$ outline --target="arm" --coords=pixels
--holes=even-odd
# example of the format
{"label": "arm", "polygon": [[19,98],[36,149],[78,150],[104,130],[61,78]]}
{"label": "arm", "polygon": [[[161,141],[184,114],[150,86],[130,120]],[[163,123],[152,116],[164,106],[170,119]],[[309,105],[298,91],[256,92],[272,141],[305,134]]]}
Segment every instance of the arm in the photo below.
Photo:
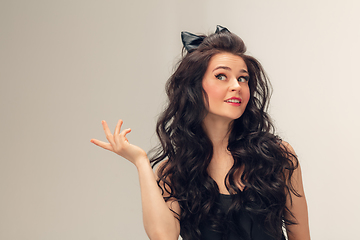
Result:
{"label": "arm", "polygon": [[[286,205],[295,217],[287,216],[292,220],[298,224],[286,226],[289,240],[310,240],[310,235],[308,219],[308,215],[307,204],[303,187],[301,170],[300,165],[294,171],[292,177],[292,183],[297,193],[300,194],[300,197],[295,196],[291,191],[290,193],[292,201],[290,200],[290,196],[288,196]],[[283,142],[284,146],[292,153],[295,155],[293,148],[287,143]]]}
{"label": "arm", "polygon": [[134,164],[138,170],[141,192],[143,216],[144,227],[147,234],[151,240],[166,239],[166,240],[171,239],[177,240],[180,232],[180,225],[178,221],[170,210],[168,204],[164,201],[159,188],[156,182],[155,176],[152,169],[148,158],[144,150],[136,146],[129,143],[126,136],[131,130],[129,129],[125,129],[120,133],[121,126],[123,121],[119,120],[115,129],[114,135],[112,135],[105,121],[101,121],[109,144],[95,139],[91,139],[91,142],[98,146],[113,152],[125,158]]}
{"label": "arm", "polygon": [[[143,219],[145,229],[150,239],[172,239],[177,240],[180,232],[180,224],[179,222],[169,208],[172,208],[174,211],[179,212],[179,207],[177,202],[169,201],[165,203],[164,199],[156,182],[155,176],[153,172],[148,159],[143,159],[142,163],[137,164],[137,169],[138,169],[142,199]],[[153,238],[152,236],[157,236]]]}

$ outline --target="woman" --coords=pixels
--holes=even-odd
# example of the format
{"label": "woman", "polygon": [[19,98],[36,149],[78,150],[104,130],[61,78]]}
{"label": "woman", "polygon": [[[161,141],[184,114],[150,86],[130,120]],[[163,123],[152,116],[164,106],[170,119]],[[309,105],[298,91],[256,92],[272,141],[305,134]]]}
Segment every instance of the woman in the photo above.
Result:
{"label": "woman", "polygon": [[[284,226],[289,239],[310,239],[309,232],[307,210],[298,160],[291,146],[273,134],[274,129],[266,110],[270,95],[267,78],[259,62],[255,59],[245,54],[246,49],[242,39],[221,26],[217,26],[216,32],[208,36],[198,36],[185,32],[181,34],[186,51],[175,72],[168,81],[166,87],[169,104],[157,122],[157,132],[161,144],[154,156],[149,160],[145,151],[127,142],[126,135],[132,130],[128,129],[121,131],[122,119],[118,123],[112,135],[105,121],[102,122],[108,143],[92,139],[94,144],[116,153],[134,163],[139,173],[142,200],[144,227],[150,239],[178,239],[180,233],[184,240],[201,239],[255,239],[284,239],[283,228]],[[154,166],[160,162],[155,178],[150,163]]]}

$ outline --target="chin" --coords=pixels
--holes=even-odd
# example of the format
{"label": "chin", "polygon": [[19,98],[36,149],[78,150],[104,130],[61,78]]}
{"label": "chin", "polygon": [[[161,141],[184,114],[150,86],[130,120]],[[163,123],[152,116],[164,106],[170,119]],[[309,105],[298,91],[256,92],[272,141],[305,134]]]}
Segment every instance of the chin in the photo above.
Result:
{"label": "chin", "polygon": [[234,120],[238,119],[242,117],[243,113],[242,113],[240,114],[239,114],[235,116],[232,117],[232,120]]}
{"label": "chin", "polygon": [[230,121],[234,121],[240,118],[241,118],[242,115],[239,115],[235,116],[227,116],[227,117]]}

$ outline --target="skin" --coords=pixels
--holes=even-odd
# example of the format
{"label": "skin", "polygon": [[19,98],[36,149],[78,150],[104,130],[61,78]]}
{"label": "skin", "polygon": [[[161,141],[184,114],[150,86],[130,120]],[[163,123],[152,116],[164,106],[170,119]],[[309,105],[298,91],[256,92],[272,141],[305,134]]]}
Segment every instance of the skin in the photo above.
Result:
{"label": "skin", "polygon": [[91,142],[98,146],[115,153],[125,158],[134,164],[138,171],[141,193],[144,227],[149,239],[154,240],[163,240],[161,239],[177,240],[180,233],[180,228],[179,221],[175,218],[173,213],[169,210],[170,204],[165,202],[157,185],[156,178],[151,167],[150,162],[144,150],[136,146],[129,143],[126,136],[132,129],[126,129],[121,132],[121,127],[124,122],[120,119],[116,126],[114,134],[111,133],[106,122],[102,121],[103,127],[108,143],[95,139],[91,139]]}
{"label": "skin", "polygon": [[[233,159],[230,153],[227,149],[228,135],[232,121],[240,117],[244,112],[250,97],[250,90],[246,78],[249,76],[247,67],[244,61],[241,57],[228,53],[220,53],[212,57],[203,78],[202,85],[208,97],[208,113],[204,120],[203,125],[206,132],[213,144],[214,151],[213,156],[208,168],[208,174],[217,182],[221,194],[229,194],[224,182],[225,177],[233,164]],[[225,101],[233,97],[241,98],[241,102],[239,106],[235,106]],[[237,186],[241,189],[244,187],[240,181]]]}
{"label": "skin", "polygon": [[[205,124],[208,124],[212,122],[216,122],[229,123],[238,118],[243,114],[245,110],[250,97],[250,92],[247,79],[249,76],[247,67],[244,61],[241,57],[228,53],[220,53],[212,57],[203,78],[202,83],[203,88],[207,94],[208,100],[208,113],[205,120]],[[241,103],[237,106],[225,101],[231,97],[241,98]]]}
{"label": "skin", "polygon": [[[298,197],[291,193],[292,203],[290,199],[290,196],[288,196],[286,205],[290,210],[295,217],[287,216],[298,224],[292,225],[286,227],[289,240],[310,240],[310,234],[308,218],[307,202],[306,201],[305,194],[303,186],[302,175],[300,165],[294,172],[292,178],[292,182],[296,191],[302,196]],[[283,141],[284,146],[291,152],[295,155],[295,151],[289,143]]]}
{"label": "skin", "polygon": [[[241,57],[228,53],[220,53],[213,56],[210,61],[202,81],[202,86],[206,93],[208,102],[207,108],[208,112],[203,122],[203,127],[213,144],[213,157],[207,169],[209,174],[219,186],[220,193],[229,194],[224,183],[225,176],[230,169],[234,161],[231,155],[227,150],[227,146],[231,123],[236,119],[242,116],[245,110],[250,97],[249,85],[245,78],[248,76],[246,64]],[[180,207],[176,200],[165,202],[156,182],[156,177],[153,172],[145,151],[138,147],[129,143],[126,136],[132,130],[128,129],[121,131],[122,120],[119,120],[116,126],[114,134],[111,133],[106,122],[102,121],[103,128],[108,142],[91,139],[92,143],[105,149],[113,152],[125,158],[134,164],[138,170],[141,192],[143,215],[144,228],[150,239],[156,239],[177,240],[180,233],[180,225],[176,213],[180,214]],[[293,178],[295,190],[303,196],[301,197],[292,196],[293,202],[288,198],[287,205],[294,215],[298,224],[287,228],[292,232],[288,234],[289,240],[306,240],[310,239],[308,220],[307,207],[303,187],[300,167],[294,171]],[[229,104],[226,100],[233,97],[241,98],[241,104]],[[285,147],[294,152],[289,144],[284,143]],[[243,190],[243,185],[239,180],[238,187]]]}

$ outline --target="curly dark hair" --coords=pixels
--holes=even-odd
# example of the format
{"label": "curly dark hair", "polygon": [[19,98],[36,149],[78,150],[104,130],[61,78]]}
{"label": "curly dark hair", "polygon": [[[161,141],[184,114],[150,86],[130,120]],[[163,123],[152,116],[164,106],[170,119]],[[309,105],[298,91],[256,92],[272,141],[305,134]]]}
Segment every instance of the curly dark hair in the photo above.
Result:
{"label": "curly dark hair", "polygon": [[[286,199],[291,192],[298,196],[291,182],[291,177],[298,164],[298,160],[274,133],[274,127],[269,116],[266,112],[271,94],[271,87],[267,77],[260,63],[254,58],[245,54],[246,48],[242,40],[235,34],[226,31],[222,31],[205,37],[199,47],[189,52],[183,51],[183,56],[175,71],[166,84],[166,92],[169,100],[166,108],[158,120],[156,131],[161,143],[156,149],[151,161],[153,167],[163,161],[157,171],[158,175],[158,184],[165,195],[165,201],[178,200],[181,211],[178,217],[181,228],[181,234],[184,239],[201,239],[201,233],[199,227],[205,220],[210,221],[213,228],[221,232],[226,232],[233,226],[229,223],[239,209],[244,209],[259,218],[266,231],[276,239],[281,239],[283,225],[296,224],[291,219],[292,213],[286,206]],[[250,99],[245,111],[241,117],[233,121],[227,147],[234,159],[234,164],[226,176],[225,184],[233,199],[232,205],[226,216],[221,215],[216,204],[219,199],[219,189],[215,181],[209,176],[207,169],[214,153],[212,143],[202,127],[202,123],[207,113],[207,102],[206,93],[202,87],[202,80],[210,60],[215,55],[222,52],[231,53],[241,57],[247,65],[249,76]],[[244,190],[239,189],[235,182],[239,182],[239,171],[242,167],[243,171],[240,177],[245,186]]]}

